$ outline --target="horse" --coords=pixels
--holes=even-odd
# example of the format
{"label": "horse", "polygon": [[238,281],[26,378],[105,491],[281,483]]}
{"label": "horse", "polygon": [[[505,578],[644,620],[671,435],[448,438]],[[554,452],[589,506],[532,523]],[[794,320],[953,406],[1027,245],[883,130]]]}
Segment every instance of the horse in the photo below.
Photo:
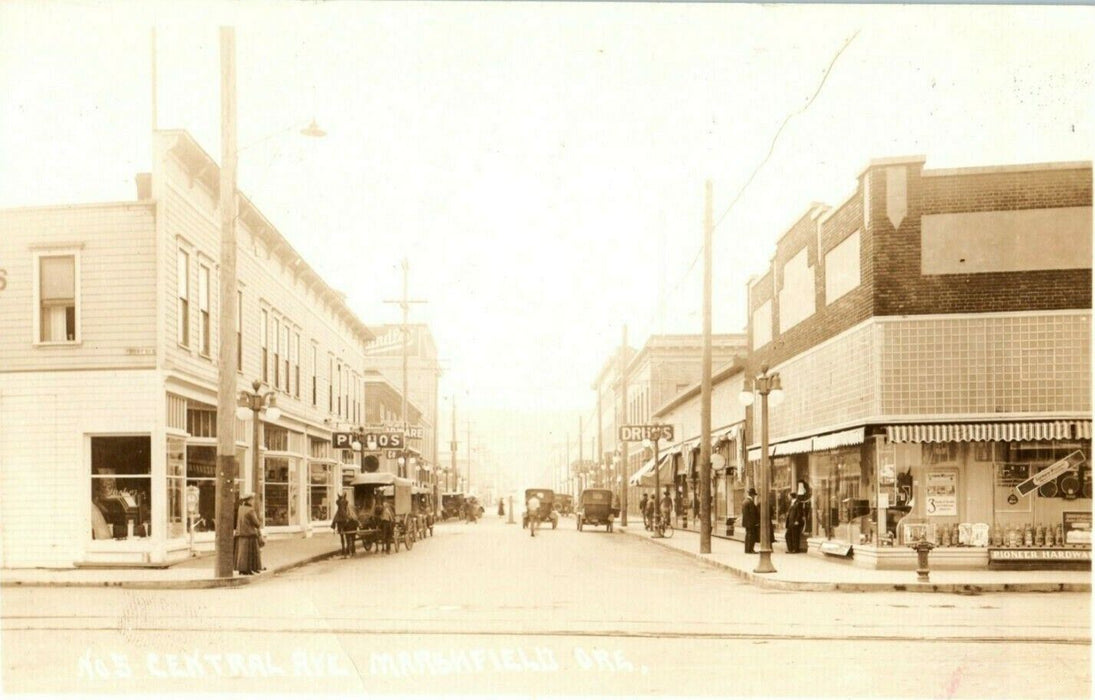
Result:
{"label": "horse", "polygon": [[336,501],[337,506],[332,526],[340,534],[342,554],[345,557],[353,557],[356,553],[356,537],[352,534],[358,529],[359,524],[349,507],[347,498],[345,494],[341,494]]}

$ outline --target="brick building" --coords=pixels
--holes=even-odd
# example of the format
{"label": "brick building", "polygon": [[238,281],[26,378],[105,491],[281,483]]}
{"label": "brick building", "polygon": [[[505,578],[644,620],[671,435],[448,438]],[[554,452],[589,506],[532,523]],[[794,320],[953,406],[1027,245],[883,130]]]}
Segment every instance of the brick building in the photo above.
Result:
{"label": "brick building", "polygon": [[[750,373],[766,366],[780,374],[786,399],[770,410],[772,508],[779,527],[791,493],[801,479],[811,492],[810,549],[853,556],[857,565],[909,566],[910,549],[892,546],[923,532],[942,546],[933,552],[933,566],[986,564],[994,546],[1016,532],[1058,544],[1057,526],[1069,520],[1090,522],[1092,168],[1089,162],[926,170],[923,157],[874,160],[860,175],[856,194],[835,208],[814,204],[780,237],[768,271],[750,281],[748,290]],[[1018,496],[1014,485],[1078,449],[1086,459],[1029,495]],[[751,463],[759,459],[759,426],[751,420]],[[1049,546],[1034,559],[1058,557]],[[1074,533],[1066,544],[1081,544],[1086,536]]]}

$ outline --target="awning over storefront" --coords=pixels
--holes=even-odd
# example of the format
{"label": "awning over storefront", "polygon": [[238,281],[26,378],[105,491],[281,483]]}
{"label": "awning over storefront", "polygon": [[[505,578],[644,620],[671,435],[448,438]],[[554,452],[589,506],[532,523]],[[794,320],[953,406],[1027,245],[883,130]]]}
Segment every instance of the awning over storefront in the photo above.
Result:
{"label": "awning over storefront", "polygon": [[864,426],[852,429],[834,433],[814,437],[812,443],[812,450],[817,451],[833,449],[846,446],[861,444],[864,442],[865,430]]}
{"label": "awning over storefront", "polygon": [[952,424],[919,424],[887,426],[886,431],[888,441],[896,443],[935,443],[948,442],[1064,440],[1090,437],[1091,421],[1043,421],[1037,422],[966,423]]}
{"label": "awning over storefront", "polygon": [[[654,459],[651,458],[629,478],[629,485],[634,486],[653,487],[655,483],[654,470]],[[659,455],[659,463],[658,478],[662,484],[671,484],[673,480],[673,458],[678,452],[669,452]]]}

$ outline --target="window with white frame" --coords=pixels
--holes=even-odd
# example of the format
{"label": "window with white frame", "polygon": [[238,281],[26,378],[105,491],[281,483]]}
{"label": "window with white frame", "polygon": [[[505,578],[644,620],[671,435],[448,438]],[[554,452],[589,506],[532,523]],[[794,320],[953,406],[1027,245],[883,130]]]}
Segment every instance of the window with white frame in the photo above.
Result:
{"label": "window with white frame", "polygon": [[79,315],[79,260],[76,252],[66,253],[37,254],[35,270],[37,277],[35,288],[37,297],[35,308],[37,318],[37,343],[78,343]]}
{"label": "window with white frame", "polygon": [[211,353],[210,299],[210,270],[208,266],[200,263],[198,280],[199,286],[199,299],[200,337],[199,348],[202,355],[209,357]]}
{"label": "window with white frame", "polygon": [[237,293],[237,302],[238,306],[237,311],[236,325],[237,347],[237,370],[242,372],[243,366],[242,360],[243,356],[242,329],[243,307],[243,293],[241,289]]}
{"label": "window with white frame", "polygon": [[281,388],[288,394],[290,390],[290,350],[289,335],[290,331],[289,324],[287,320],[282,322],[282,334],[280,344],[282,355],[282,370],[283,380]]}
{"label": "window with white frame", "polygon": [[261,312],[260,324],[261,324],[260,330],[261,340],[261,371],[263,383],[268,383],[269,375],[269,314],[264,308]]}
{"label": "window with white frame", "polygon": [[329,354],[328,388],[328,413],[334,413],[334,388],[333,384],[334,378],[334,360],[333,356]]}
{"label": "window with white frame", "polygon": [[190,340],[189,315],[189,254],[180,248],[177,257],[177,326],[177,338],[178,344],[184,347],[189,347]]}
{"label": "window with white frame", "polygon": [[317,406],[318,396],[317,376],[318,370],[318,349],[313,340],[311,351],[311,402],[313,406]]}
{"label": "window with white frame", "polygon": [[273,375],[274,379],[273,384],[274,388],[279,388],[281,384],[281,359],[280,351],[281,325],[278,317],[272,318],[273,330],[272,336],[273,350],[273,367],[274,371]]}
{"label": "window with white frame", "polygon": [[293,374],[293,392],[295,397],[299,398],[301,394],[300,385],[300,333],[294,330],[292,352]]}

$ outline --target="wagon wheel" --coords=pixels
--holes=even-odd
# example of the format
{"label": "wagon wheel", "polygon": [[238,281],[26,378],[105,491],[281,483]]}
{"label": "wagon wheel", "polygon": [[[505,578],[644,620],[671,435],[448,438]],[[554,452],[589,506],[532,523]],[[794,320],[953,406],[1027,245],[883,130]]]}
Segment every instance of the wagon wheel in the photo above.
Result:
{"label": "wagon wheel", "polygon": [[404,534],[404,544],[407,550],[411,550],[414,542],[414,537],[413,539],[412,533],[409,529],[405,529]]}

